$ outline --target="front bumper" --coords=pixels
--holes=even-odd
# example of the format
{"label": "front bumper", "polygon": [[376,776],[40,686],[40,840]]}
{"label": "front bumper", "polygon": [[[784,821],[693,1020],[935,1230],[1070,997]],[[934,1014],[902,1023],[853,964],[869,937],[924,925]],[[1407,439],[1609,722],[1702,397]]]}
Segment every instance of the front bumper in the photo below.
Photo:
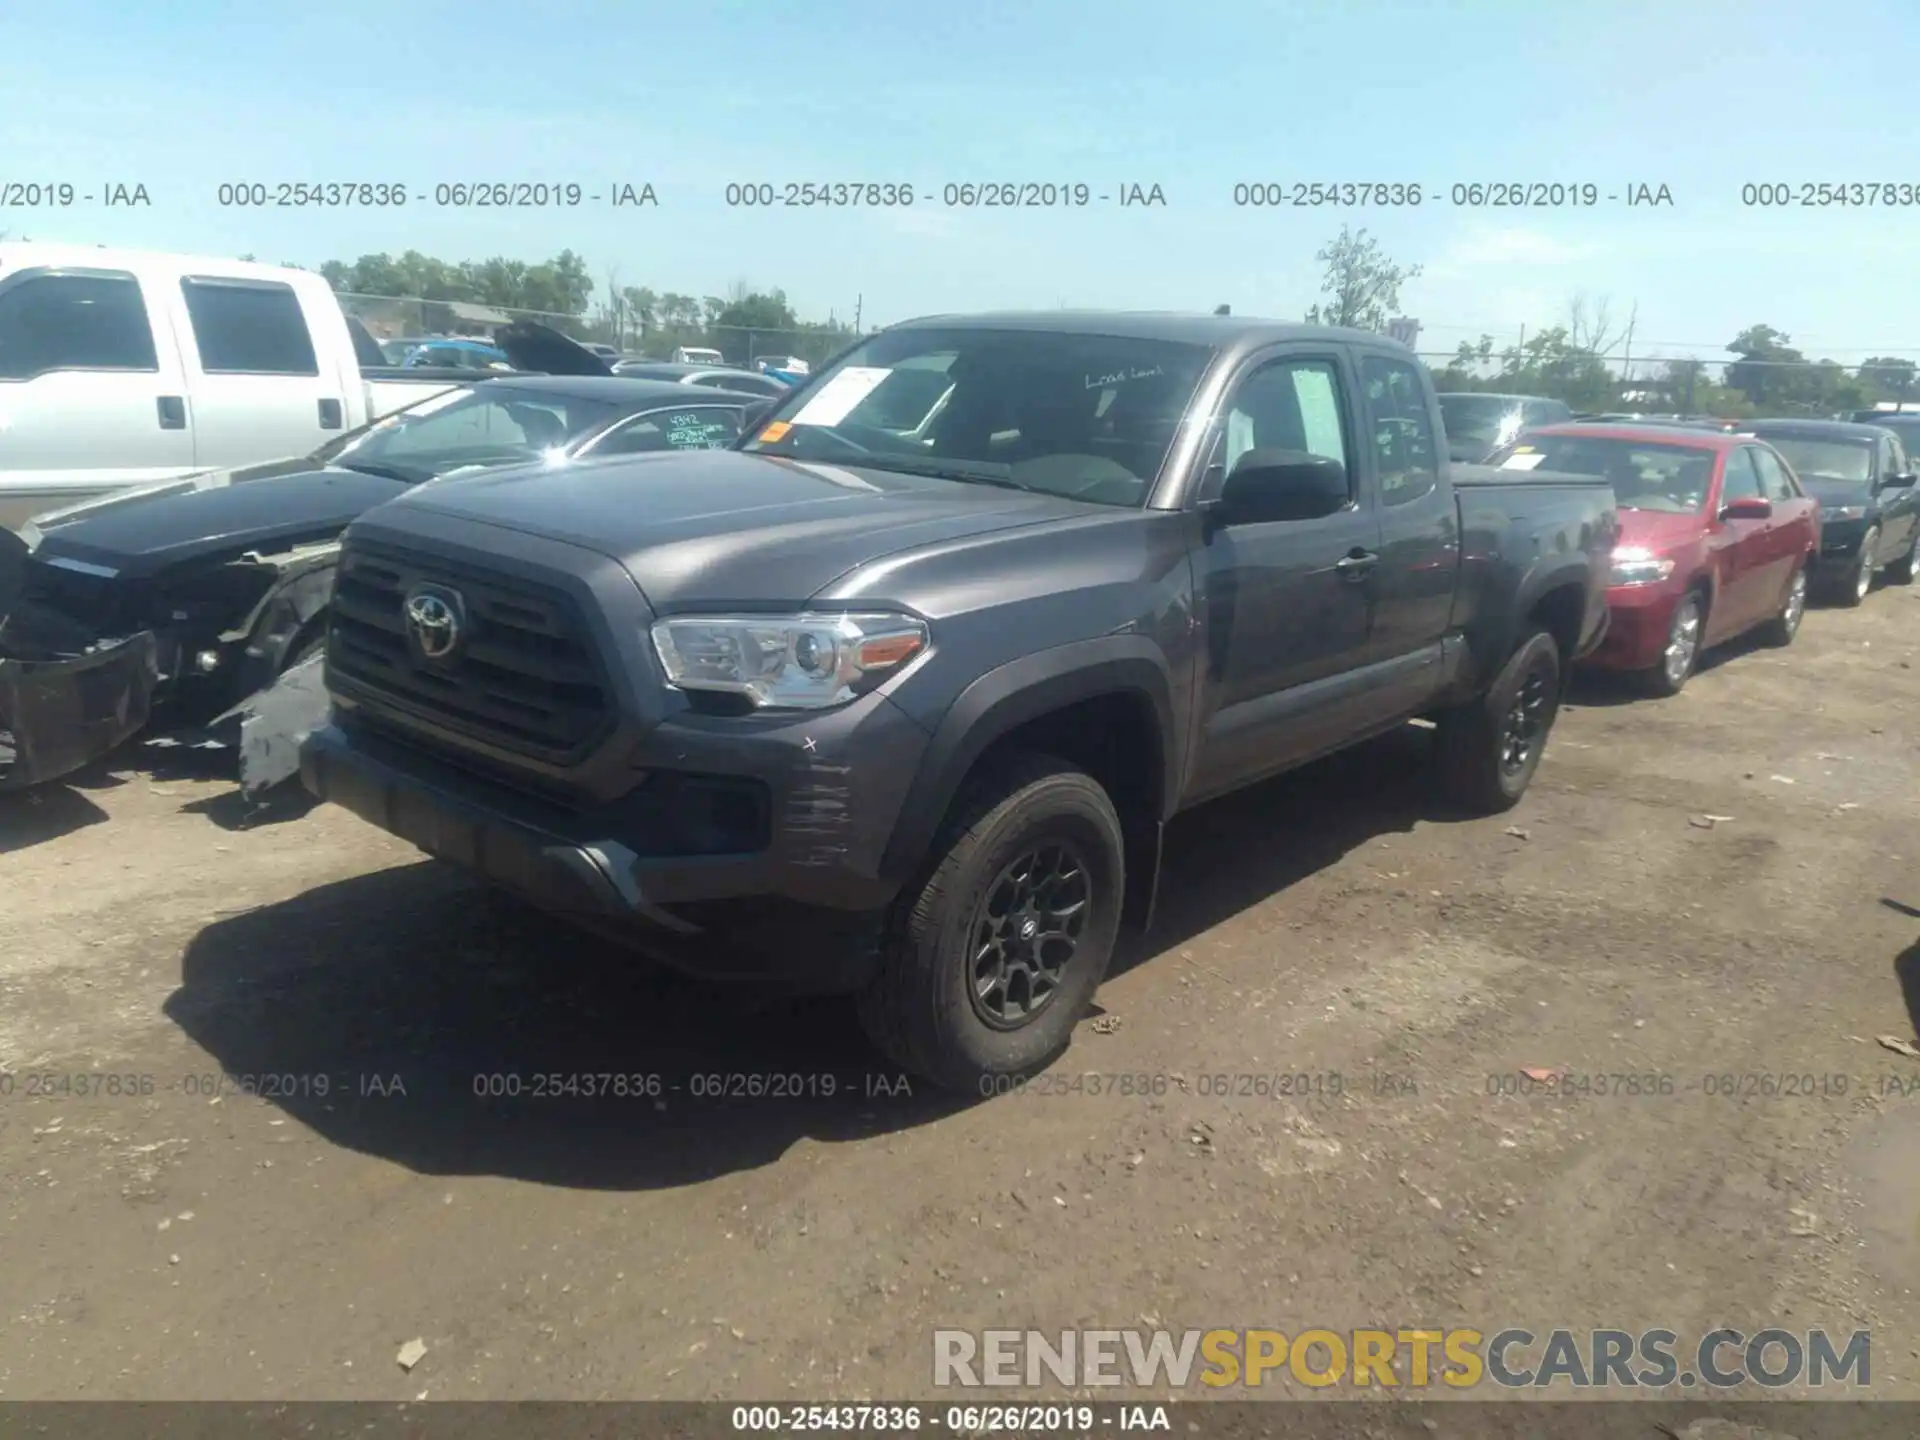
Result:
{"label": "front bumper", "polygon": [[53,661],[0,659],[0,790],[17,789],[66,776],[122,744],[146,724],[158,675],[156,639],[146,631],[77,657]]}
{"label": "front bumper", "polygon": [[1816,568],[1831,575],[1851,568],[1859,553],[1869,522],[1864,520],[1823,520],[1821,525],[1819,554]]}
{"label": "front bumper", "polygon": [[1645,586],[1614,586],[1607,589],[1608,624],[1603,641],[1582,662],[1595,669],[1630,671],[1648,669],[1660,663],[1668,641],[1668,634],[1680,592],[1665,583]]}
{"label": "front bumper", "polygon": [[312,794],[549,911],[559,912],[687,971],[713,978],[772,979],[808,993],[856,989],[869,972],[870,948],[861,942],[898,887],[878,876],[881,855],[929,737],[883,697],[871,696],[842,711],[737,734],[750,720],[714,725],[668,722],[634,752],[634,787],[614,800],[567,802],[506,784],[342,712],[307,738],[301,750],[301,781]]}

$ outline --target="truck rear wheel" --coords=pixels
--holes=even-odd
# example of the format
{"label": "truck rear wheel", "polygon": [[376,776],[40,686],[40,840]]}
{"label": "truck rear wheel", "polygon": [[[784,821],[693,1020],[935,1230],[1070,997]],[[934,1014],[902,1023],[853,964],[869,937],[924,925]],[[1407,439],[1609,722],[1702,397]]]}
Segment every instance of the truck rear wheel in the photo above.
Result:
{"label": "truck rear wheel", "polygon": [[1437,767],[1441,788],[1450,800],[1464,808],[1492,815],[1512,808],[1524,794],[1538,765],[1559,706],[1562,689],[1562,662],[1557,642],[1543,627],[1527,633],[1482,698],[1441,713],[1437,722]]}
{"label": "truck rear wheel", "polygon": [[996,766],[969,787],[945,830],[923,883],[901,897],[877,975],[858,999],[862,1024],[875,1046],[908,1071],[956,1093],[989,1094],[998,1079],[1032,1073],[1057,1057],[1107,970],[1119,927],[1125,875],[1122,825],[1107,792],[1087,773],[1051,756],[1021,755]]}

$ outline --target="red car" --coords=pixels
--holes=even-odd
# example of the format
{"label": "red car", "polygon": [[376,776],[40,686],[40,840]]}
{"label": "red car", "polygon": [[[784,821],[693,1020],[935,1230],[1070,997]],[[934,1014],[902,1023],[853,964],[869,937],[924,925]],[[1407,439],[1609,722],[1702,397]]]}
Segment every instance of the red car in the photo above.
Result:
{"label": "red car", "polygon": [[1607,638],[1585,663],[1597,668],[1635,673],[1654,694],[1673,695],[1683,687],[1705,649],[1760,627],[1771,644],[1790,644],[1804,614],[1810,564],[1820,549],[1819,502],[1806,494],[1793,470],[1773,447],[1750,436],[1674,426],[1574,424],[1532,430],[1488,462],[1502,468],[1602,476],[1611,482],[1619,505],[1621,534],[1614,552]]}

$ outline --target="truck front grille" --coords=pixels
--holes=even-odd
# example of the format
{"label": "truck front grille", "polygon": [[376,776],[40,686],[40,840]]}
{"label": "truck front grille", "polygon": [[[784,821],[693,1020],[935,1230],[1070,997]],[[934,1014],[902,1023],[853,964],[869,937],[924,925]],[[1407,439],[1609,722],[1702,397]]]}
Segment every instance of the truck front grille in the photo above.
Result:
{"label": "truck front grille", "polygon": [[[574,601],[557,590],[440,559],[351,545],[343,552],[335,583],[328,653],[329,673],[363,704],[423,720],[515,753],[566,766],[581,760],[614,724],[613,704],[585,620]],[[442,661],[426,660],[408,634],[406,598],[423,583],[455,591],[464,605],[464,631],[453,654]]]}

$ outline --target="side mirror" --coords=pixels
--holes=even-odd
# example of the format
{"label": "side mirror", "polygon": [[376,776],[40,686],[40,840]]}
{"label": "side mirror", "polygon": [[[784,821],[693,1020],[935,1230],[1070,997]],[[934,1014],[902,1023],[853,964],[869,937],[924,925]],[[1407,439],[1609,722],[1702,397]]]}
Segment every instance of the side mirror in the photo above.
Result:
{"label": "side mirror", "polygon": [[1883,477],[1881,482],[1882,488],[1897,489],[1910,488],[1914,486],[1917,478],[1915,472],[1909,471],[1891,473]]}
{"label": "side mirror", "polygon": [[1726,503],[1721,512],[1722,519],[1731,520],[1763,520],[1771,518],[1773,511],[1771,501],[1761,497],[1743,497]]}
{"label": "side mirror", "polygon": [[771,413],[776,409],[780,402],[779,398],[770,397],[744,407],[741,413],[740,425],[742,441],[753,438]]}
{"label": "side mirror", "polygon": [[1217,505],[1219,517],[1227,525],[1313,519],[1334,514],[1352,502],[1348,474],[1342,462],[1308,453],[1274,449],[1257,449],[1242,455],[1226,478]]}

